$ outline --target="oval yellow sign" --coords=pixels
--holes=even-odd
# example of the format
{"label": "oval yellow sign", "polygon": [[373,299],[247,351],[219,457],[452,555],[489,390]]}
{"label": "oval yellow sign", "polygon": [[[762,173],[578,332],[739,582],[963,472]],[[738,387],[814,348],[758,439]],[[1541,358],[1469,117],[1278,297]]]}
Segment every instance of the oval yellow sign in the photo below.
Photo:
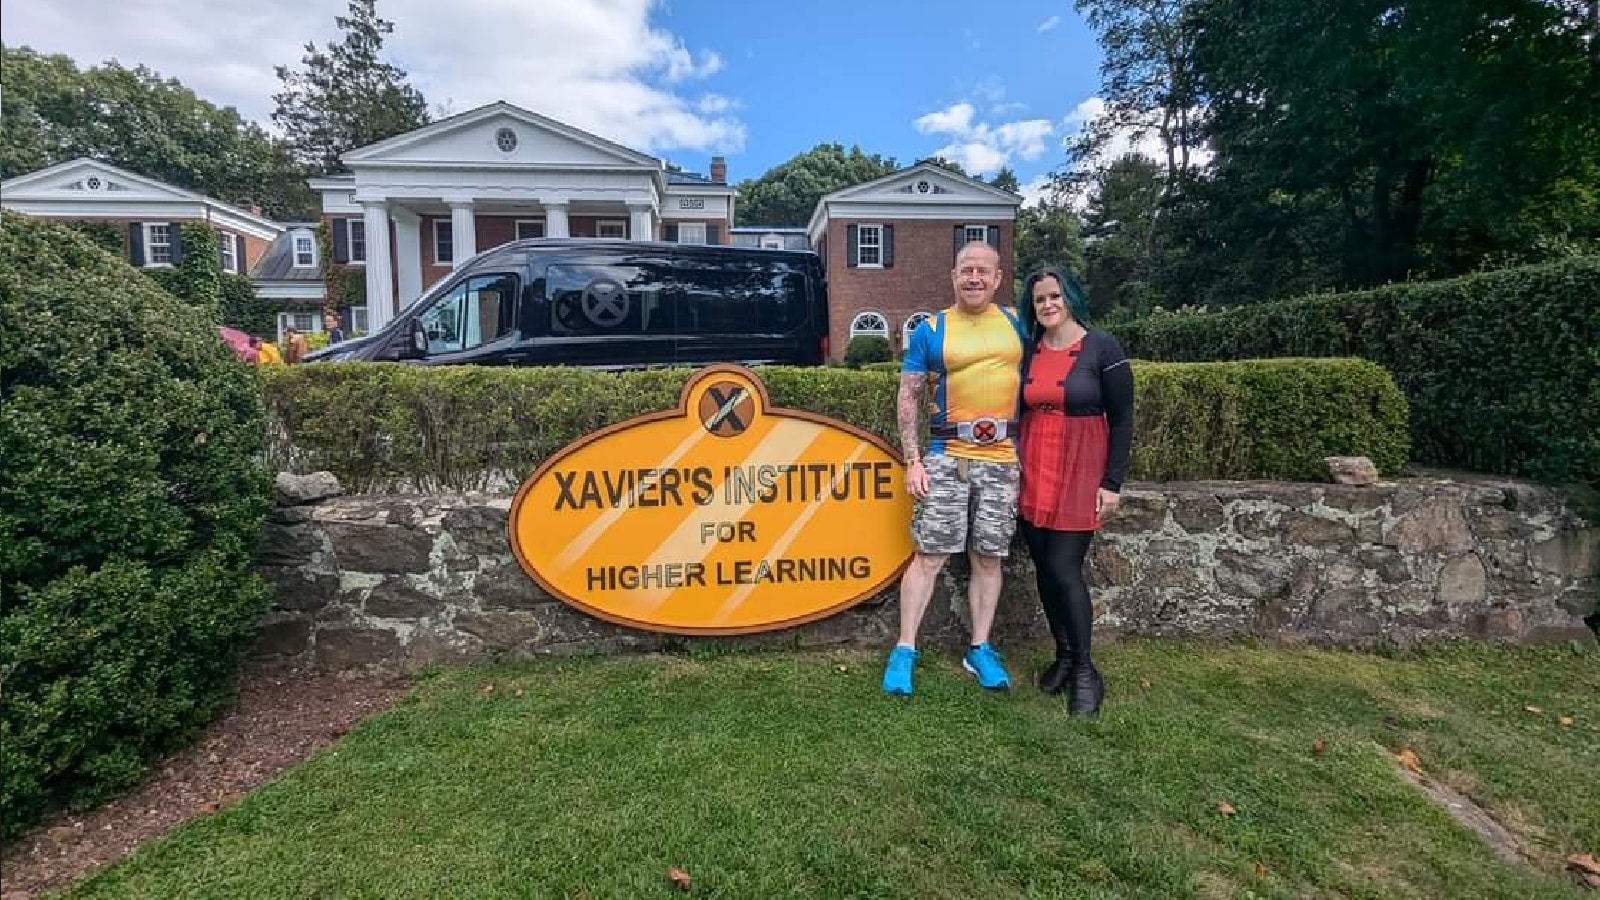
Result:
{"label": "oval yellow sign", "polygon": [[742,366],[718,365],[699,370],[682,390],[677,409],[648,414],[593,432],[551,457],[522,484],[512,504],[508,528],[513,552],[525,571],[551,594],[599,618],[647,630],[704,635],[745,633],[783,628],[826,617],[882,590],[896,579],[911,559],[911,499],[904,489],[904,468],[889,444],[861,429],[814,413],[773,407],[757,375]]}

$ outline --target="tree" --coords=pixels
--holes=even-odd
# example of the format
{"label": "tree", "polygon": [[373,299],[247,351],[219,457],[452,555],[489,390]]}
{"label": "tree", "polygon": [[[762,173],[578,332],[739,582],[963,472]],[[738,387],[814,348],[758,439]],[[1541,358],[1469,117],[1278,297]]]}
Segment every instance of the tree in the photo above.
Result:
{"label": "tree", "polygon": [[1069,156],[1076,165],[1062,173],[1068,178],[1086,179],[1112,161],[1101,158],[1115,137],[1126,136],[1136,141],[1153,131],[1161,140],[1165,158],[1164,193],[1176,192],[1179,183],[1194,176],[1194,152],[1201,144],[1202,111],[1197,98],[1193,64],[1195,29],[1188,13],[1196,0],[1076,0],[1075,6],[1098,35],[1104,58],[1101,68],[1101,96],[1106,104],[1104,114],[1088,125],[1069,147]]}
{"label": "tree", "polygon": [[1230,240],[1219,267],[1234,277],[1250,271],[1247,289],[1257,296],[1279,296],[1306,287],[1354,287],[1459,273],[1485,263],[1539,259],[1553,247],[1600,238],[1600,213],[1591,180],[1600,166],[1600,69],[1593,5],[1543,0],[1415,0],[1402,6],[1376,0],[1198,0],[1192,12],[1196,86],[1208,109],[1207,135],[1216,153],[1215,182],[1199,193]]}
{"label": "tree", "polygon": [[807,224],[820,198],[825,194],[890,174],[898,168],[893,158],[866,154],[856,145],[847,150],[839,143],[823,143],[780,164],[756,179],[747,179],[737,185],[739,200],[735,210],[739,225],[802,226]]}
{"label": "tree", "polygon": [[989,183],[997,188],[1014,193],[1020,193],[1021,185],[1016,173],[1008,167],[1002,166],[991,179]]}
{"label": "tree", "polygon": [[1016,275],[1022,279],[1042,265],[1051,264],[1063,266],[1081,277],[1085,270],[1085,252],[1078,215],[1070,206],[1058,203],[1043,203],[1020,208],[1015,223]]}
{"label": "tree", "polygon": [[0,177],[8,178],[81,157],[91,157],[167,183],[239,205],[259,205],[269,217],[294,218],[309,216],[315,205],[303,173],[283,147],[256,124],[243,120],[235,109],[213,106],[179,83],[142,66],[129,69],[115,62],[81,71],[66,55],[43,55],[25,47],[2,49],[6,88],[0,103]]}
{"label": "tree", "polygon": [[1154,237],[1165,184],[1161,164],[1142,155],[1130,154],[1117,159],[1095,176],[1084,218],[1087,271],[1086,285],[1092,313],[1098,317],[1114,311],[1145,313],[1157,300],[1151,280],[1158,265]]}
{"label": "tree", "polygon": [[335,18],[344,38],[321,49],[307,42],[299,71],[280,65],[275,70],[285,89],[274,96],[276,107],[271,119],[281,128],[297,160],[316,171],[331,172],[341,170],[341,155],[349,151],[418,128],[430,121],[427,103],[421,93],[407,83],[405,71],[380,59],[384,36],[393,32],[394,24],[377,16],[374,0],[350,0],[348,15]]}

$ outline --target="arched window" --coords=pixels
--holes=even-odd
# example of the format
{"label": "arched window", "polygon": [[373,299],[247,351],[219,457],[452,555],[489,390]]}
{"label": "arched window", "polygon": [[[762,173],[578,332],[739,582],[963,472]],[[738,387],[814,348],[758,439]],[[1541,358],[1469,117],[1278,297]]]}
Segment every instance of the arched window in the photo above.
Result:
{"label": "arched window", "polygon": [[864,335],[878,336],[888,338],[889,332],[887,321],[883,315],[876,312],[866,311],[856,314],[851,321],[849,334],[851,338]]}
{"label": "arched window", "polygon": [[910,315],[903,324],[902,347],[908,347],[912,335],[918,326],[923,322],[932,317],[931,313],[923,311],[919,311]]}

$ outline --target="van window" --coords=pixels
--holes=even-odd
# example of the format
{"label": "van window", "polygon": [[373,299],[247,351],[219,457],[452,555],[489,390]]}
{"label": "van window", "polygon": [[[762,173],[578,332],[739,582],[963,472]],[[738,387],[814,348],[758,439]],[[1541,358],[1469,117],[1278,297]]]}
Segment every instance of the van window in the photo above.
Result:
{"label": "van window", "polygon": [[557,335],[670,335],[675,332],[674,301],[678,292],[668,270],[656,264],[630,263],[626,264],[553,264],[547,267],[546,278],[550,316],[550,334]]}
{"label": "van window", "polygon": [[681,331],[686,334],[736,335],[741,334],[783,334],[803,325],[807,318],[805,278],[788,264],[762,261],[685,261],[674,269],[675,280],[684,292],[679,311]]}
{"label": "van window", "polygon": [[518,291],[518,278],[510,274],[491,274],[472,277],[457,285],[420,316],[420,321],[427,336],[429,355],[468,350],[497,339],[509,331],[515,308]]}

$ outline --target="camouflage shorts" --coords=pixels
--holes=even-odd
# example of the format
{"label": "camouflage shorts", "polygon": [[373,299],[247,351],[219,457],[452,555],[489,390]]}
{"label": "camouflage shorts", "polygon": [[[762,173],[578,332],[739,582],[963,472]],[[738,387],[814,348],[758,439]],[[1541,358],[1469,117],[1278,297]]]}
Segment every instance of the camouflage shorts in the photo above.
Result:
{"label": "camouflage shorts", "polygon": [[959,459],[942,454],[930,454],[923,458],[929,481],[929,493],[916,503],[912,524],[912,535],[919,552],[927,554],[952,554],[967,550],[970,539],[971,549],[982,556],[1007,557],[1016,524],[1016,506],[1019,488],[1019,468],[1018,464]]}

